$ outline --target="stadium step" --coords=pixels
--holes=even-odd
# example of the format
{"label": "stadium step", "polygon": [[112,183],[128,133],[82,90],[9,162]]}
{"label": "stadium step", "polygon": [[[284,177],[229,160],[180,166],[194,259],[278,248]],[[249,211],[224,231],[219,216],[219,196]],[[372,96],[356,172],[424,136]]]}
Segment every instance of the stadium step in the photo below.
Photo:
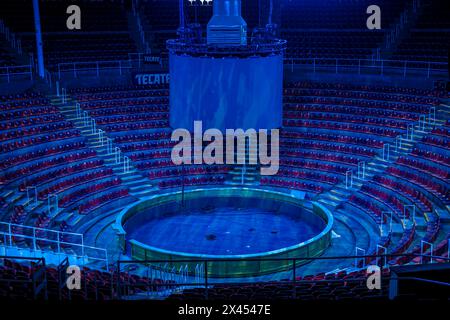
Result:
{"label": "stadium step", "polygon": [[251,186],[259,185],[260,174],[257,166],[251,165],[246,165],[245,167],[242,165],[236,165],[228,172],[227,177],[225,183],[229,185],[253,185]]}
{"label": "stadium step", "polygon": [[110,210],[98,215],[89,221],[81,225],[81,223],[77,229],[77,232],[82,233],[86,235],[85,239],[87,243],[91,245],[95,245],[95,239],[99,233],[99,228],[102,229],[107,225],[111,223],[111,221],[115,220],[115,216],[123,209],[122,207],[116,209]]}
{"label": "stadium step", "polygon": [[241,181],[237,182],[235,181],[225,181],[224,183],[225,185],[238,186],[258,186],[259,184],[259,182],[255,182],[251,183],[252,182],[247,182],[241,183]]}
{"label": "stadium step", "polygon": [[318,202],[324,204],[328,207],[332,208],[333,210],[339,203],[339,201],[337,201],[330,199],[326,199],[322,198],[317,200]]}
{"label": "stadium step", "polygon": [[404,231],[403,225],[400,223],[393,223],[392,226],[392,234],[397,235],[403,235]]}
{"label": "stadium step", "polygon": [[156,188],[149,184],[142,184],[140,183],[129,187],[131,192],[139,193],[145,191],[145,192],[154,191],[155,189]]}
{"label": "stadium step", "polygon": [[[247,176],[251,176],[256,177],[260,174],[259,173],[255,171],[251,172],[253,171],[246,171],[245,174]],[[239,175],[239,177],[242,173],[242,171],[234,170],[233,170],[229,172],[229,174],[234,175]]]}
{"label": "stadium step", "polygon": [[330,191],[330,193],[335,194],[340,197],[343,198],[347,198],[350,194],[351,193],[347,191],[349,190],[345,190],[340,188],[335,188]]}
{"label": "stadium step", "polygon": [[416,229],[419,230],[425,231],[427,228],[427,222],[425,218],[420,216],[416,216],[414,222],[415,220],[416,225]]}
{"label": "stadium step", "polygon": [[449,223],[450,221],[450,212],[447,208],[447,210],[443,209],[436,209],[436,213],[437,213],[441,221],[441,222],[445,223]]}
{"label": "stadium step", "polygon": [[159,188],[153,186],[149,186],[145,188],[143,186],[143,189],[138,191],[129,189],[131,190],[128,192],[133,196],[139,198],[143,198],[148,197],[155,194],[156,193],[158,193],[159,189]]}
{"label": "stadium step", "polygon": [[13,190],[5,190],[1,193],[1,197],[5,198],[5,199],[9,197],[16,192]]}
{"label": "stadium step", "polygon": [[66,100],[70,102],[63,106],[60,99],[53,97],[52,103],[58,106],[62,114],[63,113],[67,120],[71,121],[77,129],[79,129],[82,135],[87,138],[87,145],[97,152],[97,155],[103,160],[105,165],[112,168],[114,174],[120,177],[123,185],[129,188],[129,192],[133,196],[141,198],[150,194],[157,190],[150,182],[150,180],[137,173],[138,172],[130,161],[129,170],[125,172],[124,164],[122,158],[120,163],[116,163],[116,158],[114,154],[109,154],[106,145],[103,145],[99,140],[99,135],[92,132],[91,128],[84,125],[84,121],[77,118],[76,115],[76,106],[70,103],[71,101],[70,97]]}
{"label": "stadium step", "polygon": [[355,238],[355,246],[362,248],[368,251],[373,248],[375,248],[378,240],[376,236],[379,232],[377,228],[364,214],[360,212],[341,210],[336,210],[333,214],[336,219],[341,221],[346,227],[350,229],[353,234]]}

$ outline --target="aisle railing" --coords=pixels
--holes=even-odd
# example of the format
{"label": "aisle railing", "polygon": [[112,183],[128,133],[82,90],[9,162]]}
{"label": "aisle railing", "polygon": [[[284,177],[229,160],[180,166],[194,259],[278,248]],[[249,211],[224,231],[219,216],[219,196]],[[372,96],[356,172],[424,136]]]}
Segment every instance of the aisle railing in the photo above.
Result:
{"label": "aisle railing", "polygon": [[[158,292],[162,295],[180,292],[185,289],[190,289],[198,288],[203,289],[204,298],[208,299],[210,290],[214,287],[233,286],[247,286],[255,283],[272,285],[276,283],[282,286],[291,285],[289,290],[294,299],[297,287],[302,284],[326,283],[328,287],[330,283],[345,285],[350,282],[366,282],[369,275],[373,275],[374,270],[378,270],[381,277],[389,281],[389,271],[393,264],[388,261],[407,257],[411,259],[410,265],[445,263],[450,262],[449,256],[434,256],[431,252],[424,254],[405,253],[401,254],[381,254],[367,255],[356,252],[354,256],[332,256],[285,258],[253,258],[243,259],[239,258],[207,259],[153,260],[118,260],[117,265],[117,271],[121,272],[130,269],[137,269],[142,268],[148,272],[153,269],[168,273],[164,276],[156,272],[160,281],[130,283],[117,278],[116,291],[119,299],[140,292],[139,298],[155,297],[145,291]],[[277,281],[272,277],[258,276],[246,278],[211,278],[211,272],[212,264],[222,263],[225,269],[230,262],[239,262],[244,266],[254,265],[256,267],[266,263],[281,263],[287,268],[282,275],[283,280]],[[376,294],[387,297],[388,283],[384,282],[381,288]],[[330,261],[338,263],[341,267],[326,271],[327,265]],[[356,275],[353,277],[339,278],[334,276],[344,273]],[[303,272],[301,265],[303,261],[308,261]],[[312,275],[321,274],[322,278],[318,279]],[[416,257],[420,257],[419,262],[414,261]],[[361,267],[359,261],[365,262]]]}
{"label": "aisle railing", "polygon": [[100,77],[100,72],[106,70],[114,70],[118,71],[121,76],[125,70],[129,70],[133,68],[133,63],[135,62],[140,65],[140,61],[128,59],[129,60],[107,60],[103,61],[81,62],[77,62],[59,63],[57,66],[58,79],[61,79],[61,74],[66,72],[72,73],[74,78],[77,78],[80,74],[80,72],[95,71],[96,75]]}
{"label": "aisle railing", "polygon": [[414,61],[404,60],[364,59],[329,58],[284,58],[284,64],[291,67],[291,72],[294,72],[296,67],[302,66],[308,68],[313,72],[326,70],[337,74],[342,73],[375,74],[375,75],[396,74],[404,77],[421,75],[429,78],[433,76],[446,76],[447,72],[448,64],[441,62]]}
{"label": "aisle railing", "polygon": [[[0,247],[3,247],[5,253],[9,250],[16,250],[27,249],[36,253],[45,252],[65,255],[68,257],[73,257],[84,262],[99,262],[105,264],[106,270],[109,267],[107,250],[103,248],[99,248],[85,245],[83,234],[55,230],[4,222],[0,222]],[[26,243],[26,247],[22,246]]]}
{"label": "aisle railing", "polygon": [[20,76],[26,76],[30,78],[30,80],[33,80],[33,67],[30,63],[30,65],[12,66],[0,67],[0,80],[5,78],[8,83],[15,77]]}

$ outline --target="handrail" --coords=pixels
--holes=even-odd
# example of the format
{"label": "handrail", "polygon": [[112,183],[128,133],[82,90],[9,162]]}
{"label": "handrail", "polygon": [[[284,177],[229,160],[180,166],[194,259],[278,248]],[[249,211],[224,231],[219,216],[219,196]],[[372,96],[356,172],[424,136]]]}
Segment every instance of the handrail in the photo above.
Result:
{"label": "handrail", "polygon": [[5,35],[7,42],[8,40],[11,44],[12,48],[16,49],[21,56],[22,52],[22,44],[20,39],[19,38],[16,34],[17,33],[12,32],[10,28],[6,26],[3,20],[4,19],[0,19],[0,33]]}
{"label": "handrail", "polygon": [[106,143],[106,148],[107,154],[114,154],[115,164],[123,164],[123,173],[129,173],[132,165],[129,157],[125,156],[119,147],[113,148],[113,140],[107,136],[104,130],[97,128],[96,121],[93,117],[89,115],[88,111],[82,109],[79,102],[76,102],[75,108],[76,108],[77,119],[82,120],[84,126],[89,128],[92,134],[96,135],[96,138],[103,148]]}
{"label": "handrail", "polygon": [[[126,265],[135,264],[146,266],[161,266],[163,263],[172,265],[189,263],[202,262],[201,267],[204,271],[202,277],[197,278],[197,268],[195,268],[195,274],[193,274],[194,268],[191,273],[187,270],[188,277],[180,277],[181,281],[169,282],[171,281],[154,282],[155,291],[162,290],[169,293],[181,288],[191,287],[204,289],[204,296],[208,300],[208,291],[212,286],[221,285],[248,285],[249,283],[268,282],[272,281],[269,279],[255,279],[251,280],[225,279],[213,277],[215,279],[210,279],[209,269],[212,262],[217,260],[207,259],[159,260],[155,260],[142,261],[136,260],[127,261],[123,260],[117,260],[117,271],[121,273],[122,267],[126,268]],[[328,260],[333,259],[341,261],[347,259],[362,259],[371,258],[376,261],[374,265],[377,265],[378,261],[382,261],[381,257],[389,257],[420,256],[420,254],[406,253],[401,254],[382,254],[345,256],[331,257],[324,256],[316,257],[282,258],[237,259],[218,259],[223,262],[236,260],[242,263],[254,261],[256,262],[273,261],[286,261],[289,268],[286,272],[292,276],[284,277],[280,284],[293,284],[292,293],[294,298],[296,291],[295,284],[306,283],[332,282],[339,283],[365,280],[364,275],[359,276],[355,278],[341,279],[305,279],[297,277],[299,265],[297,262],[303,260]],[[126,295],[127,289],[135,286],[142,287],[141,283],[130,284],[122,281],[119,277],[116,282],[118,298],[121,299],[121,295]],[[366,267],[353,268],[349,266],[344,268],[337,269],[326,272],[326,274],[335,273],[344,270],[349,272],[366,270]],[[380,270],[390,270],[390,265],[381,264],[379,266]],[[173,269],[167,268],[163,268],[162,272],[173,273]],[[378,293],[382,295],[386,294],[386,290],[382,290]],[[440,257],[439,258],[450,262],[450,258]],[[175,270],[174,277],[181,275]]]}
{"label": "handrail", "polygon": [[[319,68],[332,68],[335,73],[339,73],[339,69],[346,68],[357,68],[358,73],[362,73],[363,69],[376,69],[382,76],[386,70],[394,69],[400,71],[405,78],[411,71],[425,71],[428,77],[435,73],[442,74],[447,73],[447,63],[442,62],[407,60],[379,59],[372,59],[368,58],[364,59],[352,58],[306,58],[284,57],[284,65],[291,65],[292,73],[294,66],[303,66],[307,65],[312,67],[314,72]],[[143,57],[146,53],[128,53],[128,59],[118,60],[75,61],[58,63],[57,66],[58,78],[61,78],[61,72],[72,72],[76,78],[78,71],[83,71],[96,70],[98,76],[100,70],[107,70],[116,69],[121,71],[125,69],[132,69],[134,62],[139,69],[143,64]]]}
{"label": "handrail", "polygon": [[[83,234],[77,233],[54,230],[10,223],[0,222],[0,225],[6,226],[7,230],[5,231],[0,231],[0,235],[2,235],[4,240],[3,246],[8,247],[16,247],[13,243],[13,238],[31,239],[33,246],[29,249],[35,251],[39,249],[36,246],[38,241],[49,243],[57,244],[58,249],[58,253],[63,253],[69,256],[73,256],[84,259],[86,257],[90,260],[103,261],[108,270],[108,258],[107,249],[85,245],[84,237]],[[61,245],[69,245],[73,247],[81,248],[81,255],[61,252]],[[80,237],[80,243],[60,240],[63,235],[68,235]],[[49,237],[36,236],[36,231],[43,231],[56,234],[57,238],[56,240]],[[90,249],[94,251],[101,252],[104,258],[96,257],[87,254],[85,249]],[[26,232],[22,231],[22,233],[13,231],[13,227],[20,227],[21,229],[30,230],[32,235],[25,234]]]}
{"label": "handrail", "polygon": [[[139,260],[118,260],[117,262],[120,264],[138,264],[161,263],[165,262],[176,263],[196,262],[217,261],[223,262],[234,261],[247,261],[252,262],[287,261],[294,262],[292,261],[307,260],[311,261],[318,260],[329,260],[350,259],[354,259],[390,257],[403,257],[407,256],[412,257],[420,257],[420,254],[412,253],[405,253],[401,254],[382,254],[341,256],[330,256],[310,257],[288,258],[247,258],[243,259],[237,258],[229,258],[207,259],[185,259],[163,260],[159,259]],[[426,255],[426,257],[430,257],[438,259],[445,260],[450,262],[450,258],[438,256],[434,256]]]}
{"label": "handrail", "polygon": [[421,278],[415,277],[404,277],[400,276],[396,279],[401,280],[412,280],[422,282],[430,283],[439,285],[446,286],[450,287],[450,283],[434,280]]}
{"label": "handrail", "polygon": [[383,75],[388,70],[396,70],[401,73],[405,77],[412,71],[422,71],[426,73],[428,78],[433,74],[446,75],[448,64],[443,62],[404,60],[382,59],[335,58],[298,58],[292,57],[290,58],[284,57],[284,65],[291,65],[291,72],[294,72],[294,66],[308,66],[312,67],[314,74],[318,68],[330,68],[337,74],[340,69],[345,69],[346,72],[350,68],[354,68],[360,75],[366,69],[374,69],[379,75]]}
{"label": "handrail", "polygon": [[83,234],[79,233],[75,233],[69,232],[61,231],[50,229],[36,227],[23,225],[11,223],[4,222],[0,222],[0,225],[6,225],[15,226],[28,229],[32,229],[44,231],[49,232],[57,233],[65,235],[74,235],[78,236],[83,237]]}
{"label": "handrail", "polygon": [[11,80],[12,75],[13,76],[24,75],[28,75],[30,76],[30,80],[33,80],[33,66],[31,64],[27,65],[11,66],[0,67],[0,77],[2,76],[7,77],[8,84]]}
{"label": "handrail", "polygon": [[18,260],[37,260],[44,263],[45,259],[44,257],[32,257],[16,256],[12,256],[0,255],[0,259]]}
{"label": "handrail", "polygon": [[71,62],[57,63],[57,70],[59,80],[62,72],[69,72],[73,73],[74,77],[77,77],[77,73],[80,71],[85,71],[96,70],[97,76],[99,76],[99,70],[107,70],[116,69],[120,71],[120,74],[122,74],[122,70],[127,69],[133,69],[133,63],[139,64],[139,67],[142,63],[142,59],[139,54],[137,59],[130,59],[132,58],[121,60],[103,60],[91,61]]}
{"label": "handrail", "polygon": [[[371,64],[378,64],[380,65],[388,63],[396,64],[406,66],[413,64],[426,66],[426,67],[434,65],[439,65],[445,67],[449,64],[442,62],[429,61],[407,60],[383,59],[373,59],[365,58],[367,59],[355,58],[305,58],[285,57],[284,61],[289,64],[293,62],[304,61],[310,61],[317,63],[318,61],[329,62],[335,62],[355,62],[355,64],[352,64],[357,66],[359,62],[367,62]],[[347,66],[351,64],[342,65],[340,66]]]}
{"label": "handrail", "polygon": [[247,45],[223,47],[212,45],[206,43],[191,43],[178,39],[170,39],[166,41],[166,45],[169,51],[174,54],[176,53],[180,53],[208,55],[228,55],[239,56],[243,55],[246,56],[258,54],[280,54],[286,51],[287,41],[282,39],[270,39],[259,42],[252,42],[250,38]]}

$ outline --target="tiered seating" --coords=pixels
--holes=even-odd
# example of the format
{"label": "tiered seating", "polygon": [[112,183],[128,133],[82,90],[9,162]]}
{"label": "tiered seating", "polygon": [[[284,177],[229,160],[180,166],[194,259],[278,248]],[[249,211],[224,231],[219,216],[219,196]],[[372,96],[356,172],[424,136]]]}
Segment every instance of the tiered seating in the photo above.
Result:
{"label": "tiered seating", "polygon": [[[358,192],[372,198],[372,201],[376,200],[382,203],[388,207],[397,214],[398,217],[403,217],[404,208],[404,204],[399,200],[397,195],[385,190],[382,188],[369,184],[367,184],[362,186],[360,191]],[[409,212],[406,212],[406,218],[409,218]]]}
{"label": "tiered seating", "polygon": [[[95,151],[91,150],[86,150],[74,153],[60,156],[57,155],[49,160],[39,161],[31,165],[7,172],[2,176],[0,178],[0,184],[8,183],[25,175],[29,175],[43,169],[52,168],[68,162],[74,162],[95,157],[96,155]],[[76,150],[77,148],[71,145],[71,150]]]}
{"label": "tiered seating", "polygon": [[433,129],[432,133],[436,135],[442,136],[445,137],[450,138],[450,122],[448,119],[446,123],[443,127],[439,128],[437,128]]}
{"label": "tiered seating", "polygon": [[[85,300],[98,301],[116,299],[118,293],[116,287],[119,277],[122,284],[128,285],[121,294],[138,294],[149,290],[155,292],[166,289],[164,287],[155,285],[173,284],[173,280],[164,280],[156,278],[152,279],[127,272],[109,272],[96,270],[84,267],[81,271],[81,276],[83,280],[83,290],[75,290],[69,291],[64,285],[62,290],[60,289],[62,278],[60,272],[56,267],[50,266],[46,266],[44,271],[46,276],[47,284],[46,284],[48,299],[55,301],[59,299],[68,300]],[[33,299],[32,274],[38,267],[34,261],[20,263],[6,259],[0,259],[0,298],[25,299]]]}
{"label": "tiered seating", "polygon": [[321,186],[314,183],[308,183],[296,181],[294,181],[291,179],[269,178],[267,178],[263,177],[260,182],[262,186],[266,185],[273,186],[281,188],[290,189],[294,189],[298,190],[307,191],[314,194],[323,192],[324,188]]}
{"label": "tiered seating", "polygon": [[[443,64],[439,65],[430,65],[434,69],[446,70],[446,64],[448,60],[448,48],[445,44],[450,43],[450,25],[447,12],[448,12],[445,2],[437,1],[422,1],[419,17],[415,25],[409,34],[397,47],[393,55],[394,59],[429,62],[439,62]],[[413,65],[416,67],[428,67],[427,63]]]}
{"label": "tiered seating", "polygon": [[[397,255],[395,254],[400,254],[406,251],[410,246],[414,239],[415,235],[415,225],[413,225],[412,228],[408,229],[405,230],[400,240],[394,247],[391,251],[392,254]],[[395,264],[396,262],[396,258],[392,259],[394,260],[389,261],[390,264]]]}
{"label": "tiered seating", "polygon": [[194,165],[195,166],[190,166],[183,171],[182,169],[163,169],[159,171],[149,171],[149,179],[157,179],[168,178],[176,176],[180,176],[184,173],[192,175],[202,175],[217,174],[224,173],[227,171],[225,167],[214,166],[210,166]]}
{"label": "tiered seating", "polygon": [[384,32],[374,32],[350,30],[350,31],[341,30],[337,31],[324,30],[318,29],[305,31],[292,28],[290,31],[289,29],[281,31],[281,38],[288,40],[288,48],[286,51],[287,58],[314,59],[314,58],[337,59],[368,59],[374,52],[377,47],[383,40]]}
{"label": "tiered seating", "polygon": [[[361,160],[367,162],[379,155],[385,143],[392,143],[395,137],[406,132],[407,125],[418,120],[421,115],[428,114],[431,107],[439,104],[437,93],[433,91],[399,88],[327,83],[300,82],[289,84],[284,90],[284,109],[283,118],[284,128],[281,134],[280,148],[280,179],[274,177],[263,179],[261,183],[281,187],[296,188],[314,193],[319,193],[344,180],[346,171],[355,170]],[[379,216],[380,211],[371,211],[370,214],[375,217]],[[297,178],[301,183],[296,184]]]}
{"label": "tiered seating", "polygon": [[404,179],[415,182],[417,184],[429,190],[440,198],[441,198],[444,203],[449,203],[449,193],[448,186],[437,183],[430,179],[429,177],[404,171],[400,169],[396,168],[389,168],[388,171],[391,175],[404,178]]}
{"label": "tiered seating", "polygon": [[[440,222],[439,218],[434,218],[428,222],[426,231],[425,236],[421,239],[429,243],[433,243],[436,239],[440,226]],[[401,264],[406,264],[412,261],[416,262],[420,262],[421,257],[416,257],[412,256],[405,256],[397,257],[388,262],[392,265]],[[408,243],[400,243],[397,247],[399,252],[403,251],[411,245],[413,239],[407,238]],[[418,244],[408,251],[408,253],[415,254],[421,254],[421,246],[422,245]],[[411,231],[406,233],[406,235],[410,235],[413,231]],[[426,262],[427,258],[425,257],[424,261]]]}
{"label": "tiered seating", "polygon": [[[387,299],[385,287],[386,289],[387,281],[382,282],[383,291],[367,290],[365,270],[348,273],[345,271],[333,274],[327,274],[321,273],[313,275],[306,275],[302,277],[296,277],[296,284],[284,281],[260,282],[243,285],[216,285],[208,289],[208,299],[213,300],[257,300],[278,299],[276,300],[296,299],[306,301],[336,300],[341,301],[348,300]],[[177,294],[173,294],[168,298],[171,300],[201,300],[205,299],[205,288],[193,288],[191,289],[186,289],[181,293]],[[385,278],[389,273],[384,273]]]}
{"label": "tiered seating", "polygon": [[444,134],[449,130],[448,122],[441,127],[436,128],[429,134],[424,137],[421,142],[416,144],[410,155],[398,159],[395,166],[388,168],[388,173],[401,179],[402,183],[412,183],[416,188],[421,189],[428,193],[428,198],[432,198],[440,204],[450,204],[450,191],[448,185],[448,180],[450,176],[450,161],[448,155],[450,139]]}
{"label": "tiered seating", "polygon": [[[58,170],[54,171],[47,172],[44,174],[31,179],[28,179],[24,182],[19,185],[19,191],[25,191],[27,185],[36,186],[40,186],[47,183],[61,178],[70,176],[75,173],[79,173],[90,169],[101,168],[103,164],[103,160],[93,160],[74,166],[68,167],[64,167]],[[65,180],[62,186],[59,187],[56,185],[41,192],[40,197],[42,198],[47,194],[62,187],[66,182]]]}
{"label": "tiered seating", "polygon": [[115,186],[120,185],[121,181],[119,178],[114,178],[101,183],[93,184],[78,190],[75,192],[62,198],[59,202],[60,207],[67,207],[76,202],[92,194],[95,194],[103,191]]}
{"label": "tiered seating", "polygon": [[164,189],[165,188],[175,188],[180,187],[183,185],[187,186],[206,185],[220,185],[224,183],[225,179],[224,175],[212,175],[208,176],[197,177],[189,178],[179,179],[164,180],[159,183],[159,187]]}
{"label": "tiered seating", "polygon": [[[16,57],[9,52],[6,48],[2,47],[0,47],[0,68],[2,67],[6,67],[13,66],[17,65]],[[0,39],[2,39],[2,36],[0,36]]]}
{"label": "tiered seating", "polygon": [[[55,70],[58,63],[116,60],[125,60],[129,58],[128,53],[137,52],[136,46],[129,33],[126,10],[122,1],[95,2],[84,0],[77,2],[82,11],[82,23],[80,31],[68,31],[66,25],[67,16],[65,13],[68,6],[65,1],[53,1],[48,0],[40,2],[41,21],[43,33],[43,43],[46,65]],[[18,1],[9,1],[2,5],[0,16],[13,31],[17,33],[22,40],[22,46],[25,51],[35,52],[35,38],[32,32],[34,32],[32,2],[20,0]]]}
{"label": "tiered seating", "polygon": [[432,211],[433,207],[431,202],[427,199],[425,195],[415,189],[414,189],[403,183],[400,183],[391,179],[387,177],[376,176],[372,179],[380,185],[393,191],[403,195],[411,199],[411,201],[415,203],[418,207],[420,209],[424,212],[428,212]]}
{"label": "tiered seating", "polygon": [[[60,63],[83,62],[108,61],[129,60],[129,54],[137,51],[136,47],[128,33],[118,34],[114,33],[84,34],[69,34],[62,35],[44,35],[43,39],[45,44],[45,61],[52,69],[57,70],[56,65]],[[30,52],[35,51],[33,37],[24,37],[24,49]]]}
{"label": "tiered seating", "polygon": [[[319,5],[309,2],[285,2],[280,5],[281,10],[276,6],[274,15],[272,21],[281,27],[281,38],[288,40],[287,58],[366,58],[372,55],[377,47],[383,41],[384,33],[398,18],[405,5],[406,1],[402,0],[384,1],[378,3],[383,9],[383,30],[366,30],[366,3],[358,2],[346,3],[330,0],[328,6],[333,8],[333,10],[323,12],[323,4]],[[176,37],[175,31],[179,23],[178,16],[172,13],[178,11],[177,3],[168,1],[164,2],[152,1],[142,2],[140,7],[142,12],[144,28],[147,38],[151,40],[152,49],[156,52],[166,52],[165,45],[167,40]],[[267,20],[268,4],[263,2],[243,1],[242,6],[242,14],[248,25],[249,35],[254,28],[265,24]],[[186,5],[187,22],[197,21],[204,27],[212,16],[212,7],[201,6],[196,12],[193,6]]]}
{"label": "tiered seating", "polygon": [[[27,214],[23,206],[16,206],[14,207],[14,211],[12,214],[10,218],[10,222],[14,224],[19,224],[17,225],[23,224],[26,218],[26,214]],[[17,228],[16,226],[13,228]]]}
{"label": "tiered seating", "polygon": [[[292,58],[319,58],[366,59],[372,56],[377,47],[382,43],[385,33],[399,17],[407,2],[402,0],[390,1],[383,1],[376,3],[382,8],[383,16],[382,30],[367,30],[366,25],[367,16],[365,13],[368,6],[367,2],[344,2],[330,0],[326,4],[313,2],[289,2],[284,4],[281,13],[281,37],[288,40],[287,57]],[[331,10],[324,10],[325,5]]]}
{"label": "tiered seating", "polygon": [[149,86],[145,88],[133,86],[126,87],[122,86],[100,88],[76,89],[71,92],[80,103],[81,108],[89,113],[96,121],[98,127],[106,131],[123,153],[132,160],[136,168],[162,188],[172,188],[182,186],[184,177],[184,185],[211,184],[221,184],[225,180],[225,176],[228,170],[227,166],[190,166],[185,170],[173,164],[170,157],[171,148],[177,143],[170,140],[168,105],[168,92],[167,87],[157,86]]}
{"label": "tiered seating", "polygon": [[[90,200],[85,203],[81,204],[79,208],[79,212],[83,214],[86,214],[101,207],[106,204],[119,199],[124,198],[128,196],[128,189],[121,189],[116,191],[110,192],[94,199]],[[96,191],[98,190],[93,190]]]}
{"label": "tiered seating", "polygon": [[[378,223],[380,223],[383,212],[382,208],[379,206],[373,201],[368,200],[358,195],[354,194],[347,200],[352,204],[352,205],[357,207],[360,210],[367,213],[368,214]],[[386,219],[385,217],[383,223]]]}
{"label": "tiered seating", "polygon": [[[86,147],[85,140],[73,126],[72,122],[66,121],[63,115],[44,98],[39,93],[27,92],[22,94],[0,97],[0,103],[3,111],[0,111],[0,125],[2,129],[0,151],[1,167],[0,184],[6,187],[15,189],[24,193],[30,187],[37,188],[38,200],[45,201],[49,195],[57,196],[61,201],[58,206],[63,208],[69,205],[74,208],[104,192],[114,191],[114,187],[119,188],[120,180],[114,177],[112,170],[105,167],[103,161],[97,157],[96,152]],[[94,180],[98,183],[95,189],[88,189]],[[78,193],[80,189],[84,191],[83,196]],[[114,181],[114,184],[106,184],[107,181]]]}
{"label": "tiered seating", "polygon": [[[38,193],[38,198],[45,199],[49,194],[53,194],[59,192],[60,192],[73,187],[87,182],[91,182],[95,180],[99,180],[106,177],[110,177],[113,173],[111,167],[106,169],[102,169],[95,171],[89,171],[88,173],[78,176],[74,178],[65,180],[49,187],[44,189]],[[85,168],[89,168],[86,165]]]}

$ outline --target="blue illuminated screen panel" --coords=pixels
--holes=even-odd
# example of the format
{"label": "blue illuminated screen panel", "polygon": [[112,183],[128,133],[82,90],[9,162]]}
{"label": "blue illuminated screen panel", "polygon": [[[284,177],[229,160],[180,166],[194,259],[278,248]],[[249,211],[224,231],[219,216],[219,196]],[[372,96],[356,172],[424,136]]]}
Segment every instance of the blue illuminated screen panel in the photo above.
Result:
{"label": "blue illuminated screen panel", "polygon": [[242,128],[243,129],[253,128],[257,130],[279,128],[282,123],[282,97],[283,61],[281,55],[265,57],[237,58],[224,58],[198,57],[170,55],[170,123],[172,128],[185,128],[193,131],[193,121],[198,120],[203,121],[203,129],[216,128],[221,130]]}

